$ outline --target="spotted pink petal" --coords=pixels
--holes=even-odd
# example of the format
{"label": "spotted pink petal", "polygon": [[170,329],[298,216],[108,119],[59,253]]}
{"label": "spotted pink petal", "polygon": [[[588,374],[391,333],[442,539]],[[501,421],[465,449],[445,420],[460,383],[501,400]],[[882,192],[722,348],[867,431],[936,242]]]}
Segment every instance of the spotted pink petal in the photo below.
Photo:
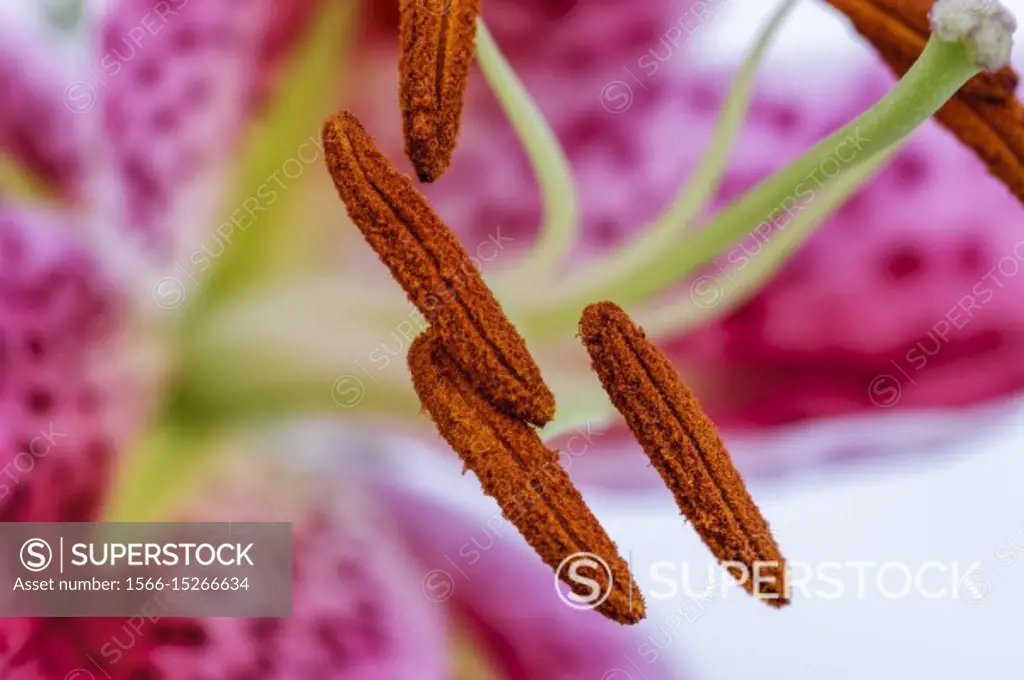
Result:
{"label": "spotted pink petal", "polygon": [[[617,0],[525,0],[521,2],[510,0],[496,0],[484,7],[484,19],[505,53],[518,64],[531,60],[535,66],[545,62],[558,73],[567,67],[593,68],[594,59],[608,63],[619,59],[617,66],[622,66],[621,58],[644,52],[675,24],[682,31],[685,25],[678,22],[693,18],[699,19],[699,15],[690,16],[692,0],[682,1],[653,0],[629,12]],[[361,33],[368,42],[394,43],[398,21],[398,3],[372,3],[366,9],[366,27]],[[453,0],[438,0],[433,4],[439,10],[450,7]]]}
{"label": "spotted pink petal", "polygon": [[165,249],[174,230],[207,229],[211,211],[224,183],[210,174],[230,166],[250,109],[268,29],[276,15],[271,0],[240,3],[230,0],[117,0],[101,24],[97,89],[102,109],[102,122],[109,144],[115,185],[120,192],[116,218],[151,244]]}
{"label": "spotted pink petal", "polygon": [[109,365],[108,357],[116,355],[122,321],[121,299],[95,260],[70,231],[74,224],[66,214],[22,211],[0,204],[0,521],[83,521],[94,518],[119,444],[135,418],[133,381]]}
{"label": "spotted pink petal", "polygon": [[289,618],[233,619],[165,618],[135,622],[136,631],[126,619],[0,619],[0,665],[7,680],[87,680],[90,675],[73,676],[77,668],[110,680],[217,680],[233,678],[265,678],[272,680],[440,680],[446,676],[445,627],[440,612],[420,592],[420,575],[399,543],[391,521],[358,489],[343,482],[343,488],[299,488],[279,469],[261,466],[253,456],[238,463],[227,479],[217,477],[178,519],[189,521],[289,521],[293,523],[293,616]]}
{"label": "spotted pink petal", "polygon": [[[764,426],[864,411],[966,406],[1024,389],[1024,316],[1019,301],[1024,289],[1024,238],[1021,206],[969,151],[933,122],[920,131],[895,161],[840,211],[759,295],[720,323],[678,343],[678,355],[711,385],[709,409],[723,423],[738,426]],[[821,99],[793,90],[775,95],[794,113],[789,134],[779,129],[776,135],[796,146],[822,135],[822,122],[842,115],[844,107],[864,108],[878,97],[888,78],[873,66],[844,81],[851,93],[826,105]],[[733,166],[734,188],[763,174],[767,163],[743,154]],[[738,267],[758,256],[767,238],[749,238],[727,255]]]}
{"label": "spotted pink petal", "polygon": [[78,190],[86,165],[84,156],[82,118],[76,109],[79,96],[90,102],[88,91],[76,89],[79,78],[69,53],[55,45],[58,38],[44,27],[28,22],[2,21],[0,25],[0,144],[0,154],[9,154],[32,174],[65,195],[72,195]]}
{"label": "spotted pink petal", "polygon": [[655,656],[641,654],[641,642],[647,639],[635,630],[610,621],[592,611],[570,609],[558,596],[551,570],[522,545],[520,539],[496,511],[489,521],[476,523],[457,513],[406,492],[389,489],[382,492],[420,563],[425,596],[450,608],[454,621],[466,625],[483,645],[483,651],[503,673],[500,678],[511,680],[573,680],[642,678],[664,680],[675,677]]}
{"label": "spotted pink petal", "polygon": [[[645,50],[657,41],[673,22],[686,14],[692,2],[688,0],[682,2],[655,0],[629,13],[615,0],[533,0],[520,3],[500,0],[486,7],[486,20],[509,58],[524,62],[531,61],[539,65],[541,61],[550,60],[549,66],[559,74],[576,70],[593,70],[595,61],[608,63],[624,56]],[[538,43],[544,47],[540,52],[534,48]]]}

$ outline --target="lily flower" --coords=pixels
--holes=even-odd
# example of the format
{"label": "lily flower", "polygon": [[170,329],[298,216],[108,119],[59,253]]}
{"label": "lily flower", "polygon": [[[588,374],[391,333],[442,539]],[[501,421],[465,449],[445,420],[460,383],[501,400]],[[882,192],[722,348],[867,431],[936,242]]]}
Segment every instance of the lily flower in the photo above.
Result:
{"label": "lily flower", "polygon": [[[432,509],[402,493],[359,483],[353,446],[344,451],[346,474],[320,472],[311,461],[279,461],[324,442],[309,421],[340,420],[349,440],[357,432],[426,432],[402,359],[422,324],[345,221],[323,167],[318,129],[346,93],[351,101],[376,92],[353,73],[335,100],[338,68],[360,25],[349,2],[112,0],[86,13],[59,11],[43,42],[25,39],[23,29],[0,42],[0,85],[8,95],[0,123],[0,147],[9,155],[0,210],[0,279],[5,483],[0,512],[5,521],[147,520],[180,518],[292,520],[296,528],[295,615],[287,620],[165,620],[129,642],[124,620],[9,619],[0,626],[0,669],[15,680],[63,678],[321,677],[440,678],[451,672],[444,653],[454,636],[485,652],[464,673],[515,677],[614,677],[629,634],[591,613],[564,611],[538,561],[506,545],[439,609],[421,579],[470,529],[455,518],[430,522]],[[733,196],[700,232],[684,228],[707,208],[730,145],[746,152],[734,135],[760,54],[786,9],[769,26],[730,90],[711,150],[645,240],[631,245],[616,242],[615,223],[591,217],[624,210],[621,225],[639,225],[646,217],[626,213],[676,184],[690,154],[667,159],[639,97],[622,111],[622,87],[598,87],[601,118],[581,127],[583,148],[608,115],[628,115],[647,140],[639,146],[623,136],[611,154],[634,154],[635,162],[604,166],[607,193],[577,203],[566,153],[530,98],[565,94],[565,80],[523,85],[513,69],[539,73],[535,20],[585,12],[558,30],[566,51],[549,64],[586,74],[588,61],[571,48],[588,40],[609,64],[659,26],[673,26],[675,7],[656,1],[641,13],[619,2],[562,7],[495,1],[483,19],[519,38],[505,57],[484,23],[478,25],[480,66],[527,153],[530,175],[510,156],[473,157],[489,136],[481,86],[474,87],[452,168],[432,189],[444,214],[443,191],[486,197],[535,173],[541,189],[538,236],[513,229],[516,219],[476,219],[476,197],[443,215],[455,225],[485,224],[463,242],[491,276],[496,293],[534,352],[561,405],[547,438],[609,420],[611,410],[572,335],[583,304],[606,297],[636,309],[660,300],[644,324],[667,333],[713,320],[728,306],[702,307],[699,295],[685,295],[682,308],[659,297],[698,274],[792,192],[794,185],[835,151],[814,145],[753,190]],[[1012,27],[995,24],[995,32],[941,32],[899,84],[832,141],[847,141],[863,126],[863,153],[800,214],[757,266],[741,271],[739,290],[752,291],[922,123],[983,68],[977,55],[1000,56]],[[582,213],[597,242],[586,270],[570,278],[561,271],[579,241]],[[643,28],[602,53],[587,32],[633,25]],[[693,94],[694,117],[711,121],[713,99]],[[672,165],[653,186],[644,177],[649,162]],[[292,30],[305,25],[309,34],[291,55]],[[579,117],[594,103],[566,104]],[[650,102],[663,124],[674,114]],[[603,170],[584,158],[581,174]],[[375,134],[390,118],[371,116]],[[669,677],[655,664],[646,676]]]}
{"label": "lily flower", "polygon": [[[314,471],[280,463],[282,451],[264,428],[193,410],[177,393],[190,322],[185,311],[202,309],[161,263],[177,263],[200,270],[200,256],[216,258],[217,196],[231,187],[221,176],[234,164],[245,124],[272,118],[276,90],[273,75],[284,38],[278,33],[303,3],[162,2],[123,0],[58,31],[40,22],[37,41],[25,39],[24,24],[5,23],[0,71],[5,92],[0,140],[9,163],[0,220],[0,376],[3,391],[0,514],[4,521],[70,521],[172,519],[187,521],[291,521],[294,534],[294,616],[286,619],[196,619],[141,616],[128,619],[0,619],[0,675],[11,680],[264,677],[295,678],[600,677],[634,644],[615,623],[563,606],[546,572],[528,554],[497,539],[487,561],[497,582],[480,572],[471,584],[454,584],[444,598],[429,588],[430,552],[405,539],[409,523],[442,511],[399,492],[388,504],[352,471],[319,479]],[[324,34],[312,37],[299,71],[335,66],[333,31],[344,32],[347,7],[324,10]],[[431,545],[463,541],[477,530],[466,519],[444,514]],[[302,149],[304,159],[319,153],[316,138]],[[668,677],[663,669],[651,667],[652,677]],[[399,510],[416,503],[415,517]]]}

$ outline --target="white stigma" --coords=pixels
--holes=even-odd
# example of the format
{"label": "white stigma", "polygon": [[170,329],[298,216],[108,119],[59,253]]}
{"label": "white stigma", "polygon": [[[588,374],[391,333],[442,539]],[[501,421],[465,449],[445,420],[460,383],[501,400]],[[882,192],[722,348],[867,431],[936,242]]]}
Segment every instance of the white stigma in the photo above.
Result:
{"label": "white stigma", "polygon": [[937,37],[948,42],[964,40],[977,67],[989,70],[996,70],[1009,64],[1014,32],[1017,26],[1016,19],[1010,11],[997,0],[936,0],[929,14],[932,30]]}

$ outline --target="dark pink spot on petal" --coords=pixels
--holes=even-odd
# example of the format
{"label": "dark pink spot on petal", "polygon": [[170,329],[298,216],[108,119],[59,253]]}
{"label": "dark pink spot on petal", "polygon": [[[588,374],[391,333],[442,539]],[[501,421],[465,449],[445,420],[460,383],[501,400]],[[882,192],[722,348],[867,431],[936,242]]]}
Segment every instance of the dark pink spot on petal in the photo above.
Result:
{"label": "dark pink spot on petal", "polygon": [[136,78],[140,86],[147,89],[155,86],[159,83],[161,74],[161,65],[154,60],[148,58],[138,66],[136,73]]}
{"label": "dark pink spot on petal", "polygon": [[44,417],[51,413],[55,404],[53,394],[48,390],[44,388],[35,388],[29,390],[26,395],[26,408],[29,413],[34,416]]}
{"label": "dark pink spot on petal", "polygon": [[908,151],[903,153],[893,161],[892,170],[893,180],[899,189],[909,189],[917,187],[924,182],[928,174],[928,168],[927,161],[918,153]]}
{"label": "dark pink spot on petal", "polygon": [[178,113],[171,106],[165,106],[154,110],[152,119],[154,131],[160,134],[168,134],[174,131],[178,124]]}
{"label": "dark pink spot on petal", "polygon": [[895,251],[886,255],[882,262],[882,269],[888,277],[894,280],[905,280],[918,274],[924,269],[925,261],[924,256],[917,247],[908,245],[901,247]]}
{"label": "dark pink spot on petal", "polygon": [[983,244],[973,240],[961,244],[957,250],[956,255],[956,260],[957,266],[963,273],[971,275],[979,273],[985,268],[988,263],[986,256],[988,251]]}

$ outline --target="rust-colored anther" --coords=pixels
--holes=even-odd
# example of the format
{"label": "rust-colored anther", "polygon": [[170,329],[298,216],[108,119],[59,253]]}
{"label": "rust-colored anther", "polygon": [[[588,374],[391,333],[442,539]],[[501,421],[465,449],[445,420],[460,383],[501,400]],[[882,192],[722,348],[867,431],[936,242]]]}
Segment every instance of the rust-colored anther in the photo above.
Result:
{"label": "rust-colored anther", "polygon": [[555,412],[555,402],[523,340],[480,275],[457,238],[438,217],[407,176],[397,171],[377,148],[354,116],[343,112],[324,123],[323,136],[327,166],[351,218],[409,298],[439,335],[451,356],[473,379],[474,385],[504,411],[542,427]]}
{"label": "rust-colored anther", "polygon": [[[479,480],[485,493],[497,501],[505,518],[515,525],[526,540],[549,566],[576,592],[583,598],[595,595],[583,579],[591,579],[601,585],[597,595],[608,598],[595,609],[619,623],[633,624],[645,617],[645,607],[641,594],[617,548],[594,516],[560,464],[557,453],[545,447],[534,429],[525,423],[494,408],[488,400],[475,391],[469,379],[448,354],[435,328],[430,328],[412,343],[408,359],[414,386],[424,407],[442,436]],[[562,562],[579,552],[599,557],[608,565],[611,577],[601,568],[592,569],[581,562],[571,574],[572,564]]]}
{"label": "rust-colored anther", "polygon": [[756,597],[777,608],[789,603],[785,580],[785,562],[762,514],[754,503],[715,428],[669,361],[617,305],[607,301],[589,305],[583,312],[580,328],[582,339],[605,390],[672,493],[682,513],[688,518],[717,559]]}
{"label": "rust-colored anther", "polygon": [[401,47],[399,95],[404,127],[406,151],[421,181],[432,182],[442,175],[449,165],[458,137],[464,95],[475,50],[476,20],[480,12],[481,0],[400,0],[400,43]]}
{"label": "rust-colored anther", "polygon": [[[1019,78],[1012,68],[1007,66],[995,72],[978,74],[936,113],[936,118],[984,161],[992,174],[999,178],[1020,201],[1024,202],[1024,107],[1014,94]],[[931,32],[928,15],[934,0],[826,0],[834,7],[847,16],[857,31],[870,42],[883,60],[897,76],[902,77],[922,52]]]}

